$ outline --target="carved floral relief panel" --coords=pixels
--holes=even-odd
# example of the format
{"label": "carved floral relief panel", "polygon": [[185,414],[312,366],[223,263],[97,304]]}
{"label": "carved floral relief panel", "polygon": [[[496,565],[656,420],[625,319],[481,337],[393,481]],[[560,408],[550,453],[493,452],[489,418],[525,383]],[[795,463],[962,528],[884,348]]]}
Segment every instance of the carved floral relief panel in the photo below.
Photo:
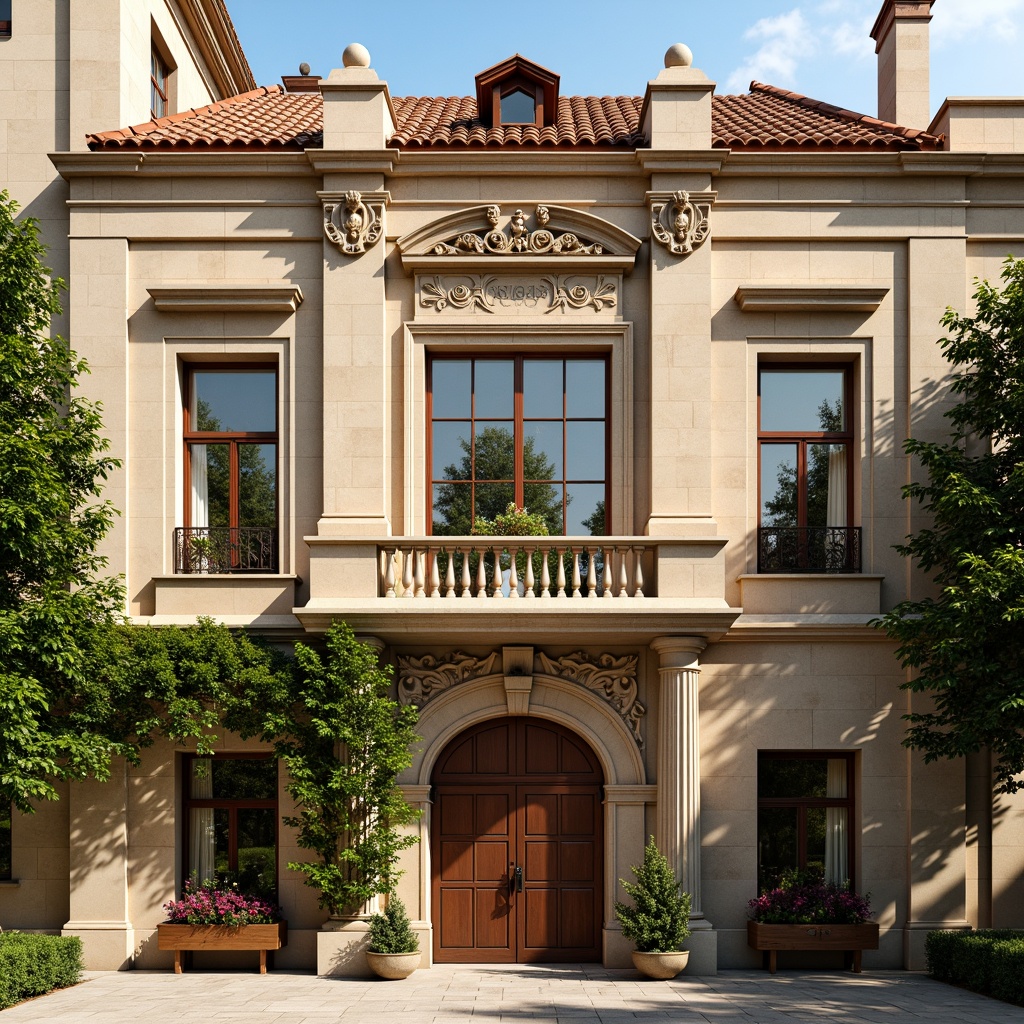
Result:
{"label": "carved floral relief panel", "polygon": [[621,280],[618,275],[564,275],[548,274],[527,276],[487,274],[461,275],[417,275],[417,310],[432,313],[457,314],[462,312],[513,315],[587,314],[617,312]]}

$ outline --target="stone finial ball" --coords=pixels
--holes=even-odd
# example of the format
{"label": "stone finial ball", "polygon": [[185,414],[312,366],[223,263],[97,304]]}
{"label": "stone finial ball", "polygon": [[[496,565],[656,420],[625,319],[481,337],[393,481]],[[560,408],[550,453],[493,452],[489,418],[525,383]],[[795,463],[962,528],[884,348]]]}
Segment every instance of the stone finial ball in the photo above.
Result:
{"label": "stone finial ball", "polygon": [[664,59],[665,68],[678,67],[691,67],[693,60],[693,54],[689,47],[682,43],[674,43],[666,52]]}
{"label": "stone finial ball", "polygon": [[302,62],[299,66],[299,71],[300,75],[304,76],[308,76],[310,73],[310,66],[307,62]]}
{"label": "stone finial ball", "polygon": [[358,43],[352,43],[346,47],[343,53],[343,64],[346,68],[350,67],[369,68],[371,60],[370,54],[366,47]]}

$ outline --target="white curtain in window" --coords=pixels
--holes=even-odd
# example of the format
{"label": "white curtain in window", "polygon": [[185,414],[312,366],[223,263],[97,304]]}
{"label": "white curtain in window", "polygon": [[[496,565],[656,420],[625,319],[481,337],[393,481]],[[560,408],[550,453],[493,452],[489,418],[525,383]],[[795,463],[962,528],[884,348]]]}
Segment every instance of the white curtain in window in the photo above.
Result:
{"label": "white curtain in window", "polygon": [[[200,881],[215,878],[215,843],[214,812],[213,808],[193,808],[191,812],[190,829],[190,871],[197,874]],[[192,763],[192,772],[190,782],[190,796],[195,799],[212,799],[213,794],[212,771],[212,761],[208,759],[194,759]]]}
{"label": "white curtain in window", "polygon": [[847,527],[847,484],[846,445],[831,445],[829,451],[826,527]]}
{"label": "white curtain in window", "polygon": [[[825,881],[843,885],[849,878],[848,851],[848,824],[846,808],[828,807],[826,811],[825,864]],[[830,758],[827,762],[826,796],[830,798],[847,798],[847,760]]]}
{"label": "white curtain in window", "polygon": [[[191,527],[204,528],[209,527],[208,465],[206,445],[191,445],[190,450],[191,480]],[[197,388],[193,385],[190,403],[190,423],[192,430],[198,427]]]}

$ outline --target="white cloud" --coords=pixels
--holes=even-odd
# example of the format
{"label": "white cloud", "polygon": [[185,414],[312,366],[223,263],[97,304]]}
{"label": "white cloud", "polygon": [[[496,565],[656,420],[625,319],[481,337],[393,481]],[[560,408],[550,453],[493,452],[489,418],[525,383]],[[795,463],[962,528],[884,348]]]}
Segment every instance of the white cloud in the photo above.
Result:
{"label": "white cloud", "polygon": [[787,85],[794,82],[798,64],[813,55],[817,47],[815,35],[800,9],[796,7],[787,13],[758,20],[744,35],[745,40],[762,40],[761,46],[730,75],[726,83],[726,92],[745,92],[751,80]]}
{"label": "white cloud", "polygon": [[1005,41],[1015,39],[1024,25],[1024,0],[942,0],[934,5],[931,35],[937,47],[955,44],[966,36],[981,36]]}

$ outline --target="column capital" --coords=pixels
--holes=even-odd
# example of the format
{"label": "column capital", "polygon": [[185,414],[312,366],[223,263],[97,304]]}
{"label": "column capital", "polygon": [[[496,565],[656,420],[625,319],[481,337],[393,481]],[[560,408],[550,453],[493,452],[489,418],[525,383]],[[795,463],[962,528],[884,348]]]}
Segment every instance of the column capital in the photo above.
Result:
{"label": "column capital", "polygon": [[694,636],[664,636],[655,638],[650,645],[652,649],[658,653],[660,661],[659,668],[676,668],[695,669],[699,668],[698,660],[700,653],[707,647],[707,641],[704,637]]}

